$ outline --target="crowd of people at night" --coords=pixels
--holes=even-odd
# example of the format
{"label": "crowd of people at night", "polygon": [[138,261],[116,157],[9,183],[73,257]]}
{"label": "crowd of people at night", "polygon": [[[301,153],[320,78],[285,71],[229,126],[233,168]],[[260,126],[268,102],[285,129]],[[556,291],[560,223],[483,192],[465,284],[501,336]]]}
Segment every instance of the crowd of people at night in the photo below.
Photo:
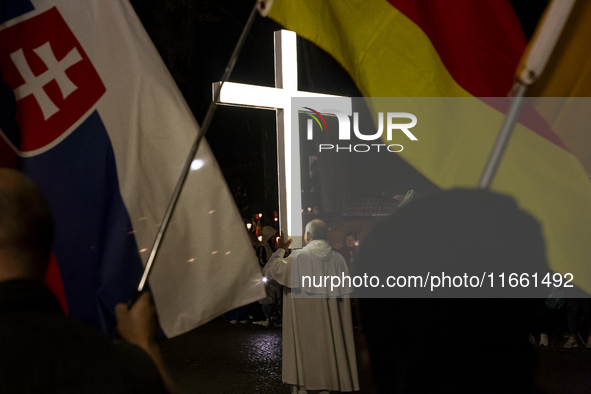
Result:
{"label": "crowd of people at night", "polygon": [[[588,297],[584,291],[575,286],[571,289],[555,287],[547,288],[543,297],[516,299],[407,299],[395,297],[371,300],[363,296],[354,303],[353,316],[360,314],[361,321],[355,325],[367,338],[373,359],[380,361],[372,366],[382,392],[395,392],[403,386],[402,392],[437,392],[445,388],[474,393],[486,386],[493,392],[539,392],[531,381],[535,365],[534,349],[538,347],[591,348],[591,322]],[[399,212],[377,223],[365,240],[360,241],[356,233],[346,233],[331,250],[343,257],[348,273],[362,272],[377,264],[402,264],[416,268],[433,264],[444,269],[456,266],[468,266],[476,260],[491,271],[519,267],[541,273],[551,272],[547,266],[544,241],[537,221],[519,208],[511,198],[480,190],[455,190],[417,198],[399,205]],[[269,254],[282,249],[289,253],[274,227],[251,225],[251,233],[254,247],[265,249],[262,254],[257,252],[262,267],[266,267]],[[507,345],[484,354],[472,346],[482,338],[492,338]],[[437,379],[424,381],[420,374],[426,369],[438,370]],[[458,364],[446,364],[447,357],[460,358]],[[448,341],[460,331],[460,342]],[[398,342],[398,338],[414,338],[407,344]],[[425,353],[435,354],[430,361],[423,359]],[[265,278],[277,285],[271,274]],[[293,283],[282,282],[284,286],[293,287]],[[339,385],[331,390],[343,389]],[[267,274],[273,269],[264,268]]]}
{"label": "crowd of people at night", "polygon": [[[350,299],[357,296],[351,288],[317,290],[292,276],[292,266],[298,273],[355,272],[369,271],[378,265],[405,266],[418,270],[432,265],[445,269],[468,266],[479,260],[489,271],[518,266],[542,272],[547,269],[544,241],[537,221],[519,208],[511,198],[482,190],[458,189],[420,197],[375,224],[360,245],[355,233],[344,233],[337,250],[328,244],[330,227],[320,219],[311,220],[304,230],[305,247],[290,251],[290,241],[277,232],[277,225],[267,225],[258,217],[247,228],[266,283],[266,297],[251,305],[232,311],[226,318],[232,323],[250,323],[268,327],[283,327],[283,380],[296,393],[328,391],[343,392],[359,391],[358,361],[353,324],[366,339],[374,377],[380,392],[541,392],[531,383],[535,367],[535,346],[591,347],[589,301],[582,289],[564,290],[556,287],[544,298],[455,298],[405,298],[394,294],[387,298],[364,298],[362,292],[354,309]],[[174,392],[174,386],[155,342],[155,312],[147,293],[131,306],[120,304],[116,310],[120,339],[111,339],[66,318],[43,282],[51,249],[53,226],[49,208],[37,188],[24,175],[12,170],[0,170],[0,346],[2,350],[0,390],[24,392],[101,392]],[[484,350],[478,345],[485,338],[501,344]],[[48,342],[56,345],[52,352],[40,351]]]}

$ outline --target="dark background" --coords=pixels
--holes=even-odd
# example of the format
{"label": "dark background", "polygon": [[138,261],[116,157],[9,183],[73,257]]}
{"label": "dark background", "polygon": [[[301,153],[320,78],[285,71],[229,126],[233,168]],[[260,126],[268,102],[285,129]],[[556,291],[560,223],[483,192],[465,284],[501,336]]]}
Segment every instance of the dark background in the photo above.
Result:
{"label": "dark background", "polygon": [[[187,101],[197,120],[201,123],[211,100],[212,83],[220,79],[255,1],[233,0],[131,0],[132,4]],[[256,213],[263,212],[265,218],[272,218],[272,212],[278,209],[275,112],[267,110],[219,106],[206,136],[244,219],[248,220]],[[374,197],[392,197],[412,189],[422,192],[429,192],[438,189],[395,154],[347,159],[343,177],[349,183],[338,191],[344,195],[346,201]],[[355,97],[362,96],[347,72],[329,55],[310,42],[298,37],[299,90]],[[230,80],[236,82],[269,86],[274,86],[274,53],[273,32],[283,28],[270,19],[257,16]],[[512,4],[529,39],[546,5],[547,0],[512,0]],[[304,205],[322,205],[314,187],[320,180],[304,177],[309,172],[303,169]],[[377,166],[388,166],[388,180],[371,169]],[[335,210],[339,207],[325,206],[324,211]]]}

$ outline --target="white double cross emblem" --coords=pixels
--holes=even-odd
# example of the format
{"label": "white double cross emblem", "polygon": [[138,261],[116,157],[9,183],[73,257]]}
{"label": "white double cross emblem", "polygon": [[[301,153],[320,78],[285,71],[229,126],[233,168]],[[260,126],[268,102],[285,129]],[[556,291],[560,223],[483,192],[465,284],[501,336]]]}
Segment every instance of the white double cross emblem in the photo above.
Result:
{"label": "white double cross emblem", "polygon": [[32,94],[37,101],[42,111],[45,121],[57,113],[59,109],[44,91],[43,87],[53,80],[56,81],[62,94],[63,99],[65,99],[78,88],[66,75],[65,71],[73,65],[81,61],[82,57],[76,48],[72,49],[62,60],[58,61],[57,60],[48,41],[37,48],[33,49],[48,69],[38,76],[34,75],[27,62],[22,48],[10,54],[11,58],[25,82],[25,83],[14,90],[17,101]]}

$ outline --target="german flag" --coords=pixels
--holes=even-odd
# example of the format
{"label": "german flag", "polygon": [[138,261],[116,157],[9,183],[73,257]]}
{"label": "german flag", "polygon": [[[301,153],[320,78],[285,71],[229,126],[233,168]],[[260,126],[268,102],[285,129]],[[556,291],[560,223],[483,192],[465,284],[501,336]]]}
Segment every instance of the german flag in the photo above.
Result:
{"label": "german flag", "polygon": [[[350,75],[372,109],[372,97],[506,97],[512,87],[517,67],[527,45],[527,41],[515,12],[507,0],[459,0],[452,3],[441,0],[354,0],[302,1],[274,0],[264,3],[264,14],[317,45],[337,60]],[[493,191],[513,196],[522,208],[534,215],[542,224],[550,267],[557,271],[574,273],[575,283],[591,293],[591,266],[588,262],[591,251],[591,183],[588,175],[575,154],[533,109],[528,107],[520,118],[491,187]],[[496,137],[495,133],[470,132],[465,129],[457,134],[435,133],[429,136],[429,141],[422,140],[420,149],[408,149],[400,156],[435,184],[444,189],[455,187],[476,187]],[[589,60],[582,64],[575,50],[569,63],[591,70]],[[489,108],[500,118],[504,115],[496,109]],[[588,56],[590,45],[583,50]]]}

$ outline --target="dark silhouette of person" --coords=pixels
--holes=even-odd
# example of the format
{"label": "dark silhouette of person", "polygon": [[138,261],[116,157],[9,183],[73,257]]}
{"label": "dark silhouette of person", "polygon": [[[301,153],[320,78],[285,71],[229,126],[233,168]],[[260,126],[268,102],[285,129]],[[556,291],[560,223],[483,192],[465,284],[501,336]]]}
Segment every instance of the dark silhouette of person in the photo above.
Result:
{"label": "dark silhouette of person", "polygon": [[[367,339],[375,379],[381,393],[532,393],[539,392],[532,383],[537,357],[528,342],[528,329],[531,299],[510,297],[543,297],[549,290],[518,293],[519,289],[500,289],[499,273],[537,273],[540,278],[548,271],[544,244],[539,225],[530,215],[519,209],[513,199],[487,191],[457,189],[421,197],[410,202],[373,228],[360,249],[357,260],[359,272],[407,276],[433,274],[461,275],[466,272],[471,275],[494,274],[497,281],[495,292],[462,287],[445,290],[439,288],[428,294],[422,289],[399,288],[381,289],[376,293],[359,289],[361,296],[378,295],[385,298],[360,300],[363,329]],[[492,298],[478,298],[482,294]]]}
{"label": "dark silhouette of person", "polygon": [[42,393],[161,393],[172,389],[172,383],[165,370],[155,339],[155,313],[147,292],[130,308],[122,304],[117,306],[118,331],[124,340],[115,340],[64,316],[57,300],[44,282],[53,240],[53,221],[48,205],[35,185],[19,171],[0,168],[0,392]]}

